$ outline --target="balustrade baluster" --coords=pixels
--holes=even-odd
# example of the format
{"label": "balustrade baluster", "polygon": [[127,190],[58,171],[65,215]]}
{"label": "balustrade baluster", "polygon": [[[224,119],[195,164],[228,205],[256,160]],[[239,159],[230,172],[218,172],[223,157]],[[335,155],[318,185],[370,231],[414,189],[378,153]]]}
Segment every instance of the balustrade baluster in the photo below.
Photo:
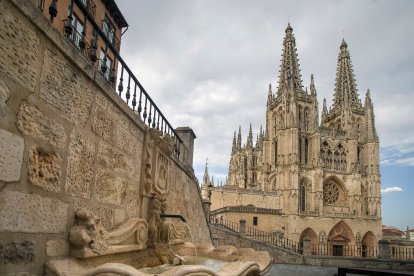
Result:
{"label": "balustrade baluster", "polygon": [[54,19],[57,15],[57,0],[52,0],[52,1],[48,9],[49,9],[50,21],[51,22],[53,23]]}
{"label": "balustrade baluster", "polygon": [[142,94],[143,92],[141,88],[140,90],[140,94],[139,98],[138,111],[137,109],[139,116],[141,116],[142,106]]}
{"label": "balustrade baluster", "polygon": [[145,99],[145,103],[143,115],[143,119],[144,123],[145,123],[147,115],[147,96]]}
{"label": "balustrade baluster", "polygon": [[123,79],[124,67],[122,64],[121,71],[121,75],[120,80],[118,86],[118,90],[119,96],[121,96],[123,89]]}
{"label": "balustrade baluster", "polygon": [[134,91],[133,97],[132,101],[133,111],[135,111],[136,103],[137,105],[136,96],[136,91],[137,85],[135,82]]}
{"label": "balustrade baluster", "polygon": [[152,105],[153,104],[149,103],[150,108],[149,109],[148,122],[148,126],[151,127],[152,117],[152,112],[151,114],[152,110]]}
{"label": "balustrade baluster", "polygon": [[156,126],[156,122],[155,124],[156,118],[156,110],[154,105],[154,111],[152,124],[152,128],[155,128]]}
{"label": "balustrade baluster", "polygon": [[126,96],[126,103],[129,104],[130,94],[130,85],[131,77],[129,74],[128,79],[128,84],[126,93],[125,98]]}

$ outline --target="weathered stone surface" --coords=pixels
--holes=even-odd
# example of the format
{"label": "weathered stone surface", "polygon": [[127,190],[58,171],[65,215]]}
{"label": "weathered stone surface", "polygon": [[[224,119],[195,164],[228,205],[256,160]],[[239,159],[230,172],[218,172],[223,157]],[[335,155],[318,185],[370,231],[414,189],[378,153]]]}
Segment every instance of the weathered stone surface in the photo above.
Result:
{"label": "weathered stone surface", "polygon": [[122,209],[115,209],[114,212],[114,224],[117,225],[118,225],[124,222],[126,217],[125,216],[125,211]]}
{"label": "weathered stone surface", "polygon": [[30,241],[26,241],[20,242],[13,242],[5,244],[0,244],[0,264],[26,264],[31,263],[35,260],[34,248],[34,244]]}
{"label": "weathered stone surface", "polygon": [[39,38],[32,28],[27,25],[20,19],[13,14],[5,2],[3,0],[0,4],[0,70],[33,92],[34,88],[38,69],[36,65],[38,61]]}
{"label": "weathered stone surface", "polygon": [[114,224],[113,219],[114,214],[114,210],[106,207],[93,205],[88,203],[89,204],[82,202],[78,202],[74,203],[74,210],[83,209],[94,213],[99,217],[101,218],[101,225],[108,231],[109,231],[113,228]]}
{"label": "weathered stone surface", "polygon": [[40,96],[42,100],[55,110],[63,117],[74,123],[75,125],[83,127],[86,123],[88,119],[93,99],[93,94],[90,88],[88,81],[80,71],[78,70],[60,54],[55,54],[48,50],[45,52],[45,58],[42,71],[40,91]]}
{"label": "weathered stone surface", "polygon": [[0,231],[5,231],[31,233],[61,233],[66,230],[67,216],[68,205],[59,200],[38,196],[40,195],[29,194],[25,194],[15,191],[3,190],[0,194]]}
{"label": "weathered stone surface", "polygon": [[30,106],[25,102],[20,105],[18,116],[18,120],[17,124],[20,130],[25,134],[38,138],[48,142],[54,146],[58,148],[63,148],[66,143],[66,136],[65,131],[63,126],[50,119],[45,115],[40,112],[36,107]]}
{"label": "weathered stone surface", "polygon": [[32,146],[29,153],[29,160],[28,164],[29,172],[29,179],[31,184],[53,192],[60,192],[61,163],[62,159],[57,153],[48,153],[42,152],[38,147]]}
{"label": "weathered stone surface", "polygon": [[69,245],[66,239],[59,239],[57,240],[48,240],[46,244],[46,255],[49,257],[63,256],[67,256],[69,253]]}
{"label": "weathered stone surface", "polygon": [[117,172],[122,173],[128,177],[132,177],[131,176],[134,171],[134,164],[132,160],[109,144],[104,142],[99,143],[98,158],[98,163],[106,168],[110,168]]}
{"label": "weathered stone surface", "polygon": [[[130,129],[125,128],[121,126],[118,126],[118,128],[115,139],[115,145],[129,155],[133,157],[137,157],[142,155],[142,147],[144,140],[144,133],[138,129],[134,126],[130,125]],[[130,132],[131,129],[134,129],[133,133]]]}
{"label": "weathered stone surface", "polygon": [[81,197],[86,198],[90,198],[91,189],[93,180],[93,166],[95,155],[95,146],[93,142],[88,138],[79,132],[75,131],[71,134],[71,141],[69,146],[68,169],[68,175],[66,181],[65,187],[65,191],[67,194]]}
{"label": "weathered stone surface", "polygon": [[0,81],[0,118],[3,117],[5,117],[7,114],[8,108],[6,104],[6,102],[10,96],[10,91],[5,83],[1,80]]}
{"label": "weathered stone surface", "polygon": [[6,182],[17,181],[20,179],[22,162],[23,159],[24,141],[21,137],[13,134],[3,129],[0,129],[0,180]]}
{"label": "weathered stone surface", "polygon": [[125,191],[127,183],[124,179],[111,173],[107,171],[102,170],[98,170],[95,191],[96,197],[98,201],[108,203],[120,205],[122,200],[124,199],[126,195]]}
{"label": "weathered stone surface", "polygon": [[93,120],[93,130],[97,135],[101,137],[106,141],[112,144],[114,143],[115,134],[116,128],[115,122],[112,116],[101,109],[97,109]]}

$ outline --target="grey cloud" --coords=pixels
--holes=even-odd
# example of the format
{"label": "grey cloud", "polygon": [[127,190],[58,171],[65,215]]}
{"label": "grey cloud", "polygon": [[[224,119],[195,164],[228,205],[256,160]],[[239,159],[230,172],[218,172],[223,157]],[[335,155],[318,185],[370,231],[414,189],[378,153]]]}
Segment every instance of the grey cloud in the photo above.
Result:
{"label": "grey cloud", "polygon": [[[271,81],[275,92],[285,27],[289,20],[294,28],[304,85],[308,87],[311,73],[315,74],[316,86],[321,110],[323,96],[331,103],[335,82],[336,66],[340,43],[343,37],[347,40],[355,72],[360,95],[363,102],[366,89],[370,87],[376,113],[377,130],[383,147],[393,147],[397,141],[405,141],[406,146],[413,144],[414,130],[406,127],[411,124],[411,114],[414,91],[414,42],[412,20],[414,1],[233,1],[205,0],[137,1],[117,0],[118,4],[130,26],[123,39],[121,54],[160,108],[174,126],[191,126],[197,134],[195,159],[196,168],[204,168],[205,158],[209,157],[212,167],[227,169],[233,132],[241,124],[243,128],[243,140],[247,137],[248,124],[252,122],[255,132],[264,123],[267,86]],[[198,177],[204,172],[200,169],[196,171]]]}

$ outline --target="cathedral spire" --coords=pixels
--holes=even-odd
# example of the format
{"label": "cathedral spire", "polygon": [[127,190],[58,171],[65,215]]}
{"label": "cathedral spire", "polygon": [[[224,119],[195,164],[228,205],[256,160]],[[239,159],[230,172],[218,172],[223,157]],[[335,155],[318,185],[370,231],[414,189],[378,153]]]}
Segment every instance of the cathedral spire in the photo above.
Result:
{"label": "cathedral spire", "polygon": [[321,115],[322,122],[323,122],[328,114],[328,111],[326,102],[326,98],[324,98],[323,101],[322,116]]}
{"label": "cathedral spire", "polygon": [[317,93],[316,92],[314,81],[314,76],[315,75],[311,74],[311,79],[310,88],[310,92],[312,96],[316,96]]}
{"label": "cathedral spire", "polygon": [[345,41],[343,38],[340,48],[340,52],[338,56],[337,74],[335,87],[334,98],[334,108],[342,108],[351,106],[356,107],[361,107],[360,102],[358,96],[354,75],[349,52]]}
{"label": "cathedral spire", "polygon": [[204,173],[202,186],[206,187],[209,186],[210,182],[208,171],[208,159],[206,159],[205,173],[204,171]]}
{"label": "cathedral spire", "polygon": [[378,136],[376,132],[375,123],[375,118],[373,106],[370,94],[370,90],[368,89],[366,93],[365,102],[365,110],[366,124],[365,128],[367,132],[367,136],[368,142],[378,142]]}
{"label": "cathedral spire", "polygon": [[268,96],[267,105],[269,106],[271,104],[273,96],[272,87],[271,82],[269,85]]}
{"label": "cathedral spire", "polygon": [[234,134],[232,146],[232,153],[235,153],[236,151],[237,144],[236,143],[236,131],[234,131]]}
{"label": "cathedral spire", "polygon": [[242,140],[241,133],[241,126],[239,126],[239,128],[237,140],[237,149],[241,149]]}
{"label": "cathedral spire", "polygon": [[278,95],[285,89],[293,88],[294,91],[301,91],[302,87],[302,83],[299,66],[299,62],[297,57],[295,40],[294,36],[292,32],[293,30],[289,23],[285,31],[285,36],[283,44],[284,48],[283,49],[279,78]]}
{"label": "cathedral spire", "polygon": [[247,144],[248,149],[250,146],[250,148],[253,147],[253,140],[252,127],[250,122],[249,135],[248,133]]}

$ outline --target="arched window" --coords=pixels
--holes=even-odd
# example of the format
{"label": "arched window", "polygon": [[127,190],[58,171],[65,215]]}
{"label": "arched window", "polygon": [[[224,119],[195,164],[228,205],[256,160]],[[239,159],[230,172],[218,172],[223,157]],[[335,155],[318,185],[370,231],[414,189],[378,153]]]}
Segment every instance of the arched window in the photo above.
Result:
{"label": "arched window", "polygon": [[305,160],[304,161],[306,165],[308,162],[308,140],[309,139],[305,138],[305,142],[304,149],[305,147],[304,152],[304,158]]}
{"label": "arched window", "polygon": [[304,212],[308,211],[310,207],[309,206],[310,202],[309,195],[311,187],[310,183],[305,179],[303,179],[300,181],[299,190],[299,212]]}
{"label": "arched window", "polygon": [[306,210],[306,186],[304,182],[305,181],[301,181],[300,190],[300,210],[301,212],[305,212]]}
{"label": "arched window", "polygon": [[278,144],[276,140],[274,143],[274,151],[275,153],[274,158],[275,164],[277,164],[278,154]]}
{"label": "arched window", "polygon": [[304,111],[304,128],[306,132],[308,129],[308,111],[306,111],[308,110]]}

